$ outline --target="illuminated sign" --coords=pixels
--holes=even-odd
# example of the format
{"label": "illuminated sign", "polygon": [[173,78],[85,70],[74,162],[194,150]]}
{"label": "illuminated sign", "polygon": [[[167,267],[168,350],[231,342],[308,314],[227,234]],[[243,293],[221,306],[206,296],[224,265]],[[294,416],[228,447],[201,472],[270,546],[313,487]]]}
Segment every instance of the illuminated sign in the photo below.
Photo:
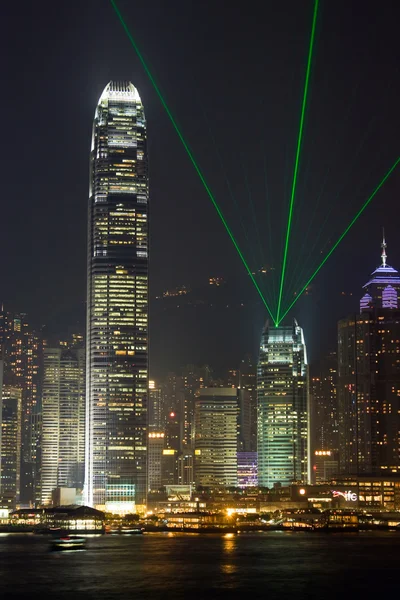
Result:
{"label": "illuminated sign", "polygon": [[173,455],[175,454],[175,450],[173,449],[163,449],[163,453],[164,457],[166,455]]}
{"label": "illuminated sign", "polygon": [[346,491],[344,492],[332,490],[332,494],[334,498],[340,497],[340,496],[344,498],[347,501],[356,502],[358,498],[356,493],[350,491]]}

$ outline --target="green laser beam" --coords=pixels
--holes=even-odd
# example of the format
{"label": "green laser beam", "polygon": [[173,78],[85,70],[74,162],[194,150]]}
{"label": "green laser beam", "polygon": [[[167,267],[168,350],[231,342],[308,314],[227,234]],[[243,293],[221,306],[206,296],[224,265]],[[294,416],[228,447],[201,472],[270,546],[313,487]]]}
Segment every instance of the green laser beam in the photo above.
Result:
{"label": "green laser beam", "polygon": [[279,324],[291,309],[321,269],[331,255],[364,211],[392,173],[400,162],[400,158],[399,156],[395,162],[365,202],[361,208],[335,243],[319,265],[305,284],[299,293],[276,323]]}
{"label": "green laser beam", "polygon": [[[264,143],[262,142],[263,155],[264,161],[264,179],[265,195],[267,206],[267,219],[269,238],[269,247],[270,255],[269,266],[274,265],[274,257],[272,237],[271,211],[271,204],[269,198],[268,188],[267,167],[267,161]],[[274,299],[276,298],[275,281],[275,273],[271,273],[271,279],[272,295]]]}
{"label": "green laser beam", "polygon": [[[203,106],[202,105],[198,108],[202,110],[203,116],[208,129],[209,135],[213,143],[220,165],[229,193],[239,218],[242,229],[253,259],[254,269],[256,269],[258,262],[255,256],[253,248],[250,241],[250,238],[242,218],[238,202],[232,188],[232,186],[220,152],[208,118]],[[271,300],[264,288],[262,291],[271,309],[273,308]]]}
{"label": "green laser beam", "polygon": [[295,196],[298,176],[299,162],[303,133],[306,106],[307,101],[310,75],[317,19],[319,0],[314,0],[314,7],[312,24],[308,56],[301,112],[298,138],[297,143],[296,153],[292,184],[286,233],[283,260],[280,281],[278,302],[277,315],[275,321],[279,323],[282,298],[285,276],[288,251]]}
{"label": "green laser beam", "polygon": [[[287,291],[287,297],[289,298],[293,295],[293,291],[297,289],[300,284],[305,280],[305,276],[307,272],[312,272],[318,264],[318,260],[312,261],[310,266],[309,261],[310,257],[314,255],[314,253],[325,230],[326,224],[331,221],[331,215],[334,207],[337,203],[336,201],[340,198],[347,186],[356,164],[359,156],[363,148],[368,137],[371,133],[371,127],[378,117],[374,116],[369,121],[365,134],[361,140],[359,145],[353,156],[349,171],[343,184],[334,197],[333,201],[329,202],[329,209],[326,211],[325,218],[322,224],[318,229],[318,233],[314,238],[314,242],[311,250],[296,280],[295,286],[290,288],[289,291],[287,284],[285,287]],[[362,185],[362,181],[357,187],[356,194],[358,193]],[[323,254],[326,246],[326,242],[325,245],[318,254]],[[296,273],[299,270],[295,270]]]}
{"label": "green laser beam", "polygon": [[124,30],[136,53],[171,122],[185,150],[207,193],[237,252],[261,299],[275,324],[275,319],[261,291],[245,258],[238,245],[234,236],[225,219],[223,214],[210,189],[201,170],[196,161],[162,94],[137,45],[114,0],[110,0],[114,10]]}
{"label": "green laser beam", "polygon": [[[313,244],[305,261],[300,251],[299,255],[300,259],[303,263],[303,267],[300,272],[298,266],[298,261],[292,272],[298,275],[293,289],[293,277],[290,285],[286,284],[286,294],[290,297],[293,290],[295,290],[304,279],[305,272],[310,271],[309,266],[310,268],[309,261],[314,254],[315,250],[324,231],[325,225],[330,222],[333,209],[337,204],[336,202],[340,197],[346,187],[356,165],[359,157],[369,136],[371,135],[371,127],[377,119],[377,115],[370,118],[370,119],[365,129],[365,133],[361,140],[357,149],[352,157],[350,168],[345,180],[336,194],[333,201],[329,202],[329,207],[325,214],[325,218],[322,224],[318,229],[318,233],[313,237]],[[318,198],[311,218],[309,221],[309,225],[307,233],[304,237],[304,241],[306,242],[311,226],[316,215],[320,200],[323,194],[323,189]]]}

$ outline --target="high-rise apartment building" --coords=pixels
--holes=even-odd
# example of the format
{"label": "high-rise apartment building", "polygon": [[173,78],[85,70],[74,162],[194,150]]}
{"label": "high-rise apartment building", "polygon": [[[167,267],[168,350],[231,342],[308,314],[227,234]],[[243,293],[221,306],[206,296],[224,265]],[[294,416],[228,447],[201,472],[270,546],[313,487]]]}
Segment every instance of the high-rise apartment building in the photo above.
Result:
{"label": "high-rise apartment building", "polygon": [[149,381],[148,404],[148,421],[149,429],[158,430],[156,431],[163,429],[165,423],[163,405],[163,391],[161,387],[157,385],[155,381],[151,380]]}
{"label": "high-rise apartment building", "polygon": [[238,388],[205,388],[199,390],[199,395],[195,401],[194,471],[194,477],[197,485],[208,486],[237,486],[237,454],[238,432]]}
{"label": "high-rise apartment building", "polygon": [[85,413],[85,349],[51,348],[45,348],[43,359],[42,410],[42,458],[41,481],[41,505],[51,504],[54,490],[58,488],[76,488],[82,490],[84,469]]}
{"label": "high-rise apartment building", "polygon": [[[180,412],[182,416],[182,447],[188,449],[192,448],[193,442],[194,411],[195,401],[195,395],[199,389],[206,387],[210,384],[212,375],[210,367],[206,365],[199,367],[192,365],[187,365],[182,372],[183,393],[181,397],[180,408]],[[194,461],[188,458],[189,463]],[[189,457],[190,452],[187,456]]]}
{"label": "high-rise apartment building", "polygon": [[400,310],[398,306],[398,295],[400,291],[400,277],[398,271],[387,264],[386,243],[383,239],[382,248],[381,265],[373,272],[369,281],[364,286],[365,293],[360,302],[360,312],[340,321],[338,325],[338,386],[340,470],[342,474],[383,474],[400,472]]}
{"label": "high-rise apartment building", "polygon": [[310,432],[312,453],[315,450],[327,450],[337,454],[339,445],[338,422],[337,393],[337,352],[332,352],[311,367],[310,380],[310,390],[311,430]]}
{"label": "high-rise apartment building", "polygon": [[0,500],[2,504],[14,509],[20,500],[21,451],[21,430],[22,388],[17,386],[3,384],[2,389],[0,383]]}
{"label": "high-rise apartment building", "polygon": [[309,478],[308,457],[308,374],[307,357],[303,331],[294,319],[292,325],[275,327],[267,323],[263,331],[261,341],[257,377],[258,409],[258,477],[259,485],[271,488],[276,484],[287,485],[293,482],[307,482]]}
{"label": "high-rise apartment building", "polygon": [[96,109],[93,127],[89,200],[87,321],[87,360],[85,502],[92,506],[124,512],[134,510],[135,503],[141,505],[146,503],[147,482],[148,306],[148,210],[149,188],[145,115],[142,102],[136,89],[130,82],[109,82],[100,98]]}
{"label": "high-rise apartment building", "polygon": [[162,460],[164,447],[165,435],[163,431],[156,431],[154,430],[149,432],[148,451],[148,482],[149,490],[152,491],[159,489],[162,485]]}
{"label": "high-rise apartment building", "polygon": [[246,390],[249,394],[250,406],[250,447],[245,449],[248,452],[257,452],[257,366],[250,355],[247,355],[242,361],[240,367],[239,385],[242,390]]}
{"label": "high-rise apartment building", "polygon": [[238,389],[238,452],[252,452],[252,429],[251,425],[252,413],[252,408],[251,395],[249,391],[245,389]]}
{"label": "high-rise apartment building", "polygon": [[4,381],[8,384],[20,387],[22,391],[21,420],[21,464],[20,499],[22,504],[33,504],[38,500],[40,489],[40,383],[41,341],[40,336],[30,327],[26,313],[11,313],[1,309],[0,314],[0,359],[2,356],[4,363]]}

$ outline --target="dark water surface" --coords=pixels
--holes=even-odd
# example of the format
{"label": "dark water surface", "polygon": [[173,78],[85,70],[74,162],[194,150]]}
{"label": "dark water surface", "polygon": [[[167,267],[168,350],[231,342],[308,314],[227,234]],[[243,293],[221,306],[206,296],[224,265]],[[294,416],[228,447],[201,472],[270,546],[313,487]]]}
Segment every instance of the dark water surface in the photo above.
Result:
{"label": "dark water surface", "polygon": [[273,599],[330,598],[345,599],[398,597],[400,590],[400,533],[320,534],[270,532],[254,534],[227,535],[163,534],[146,534],[142,536],[102,536],[89,538],[87,551],[50,552],[48,537],[22,534],[0,535],[0,599],[13,598],[98,599],[131,599],[220,598],[250,600],[257,598]]}

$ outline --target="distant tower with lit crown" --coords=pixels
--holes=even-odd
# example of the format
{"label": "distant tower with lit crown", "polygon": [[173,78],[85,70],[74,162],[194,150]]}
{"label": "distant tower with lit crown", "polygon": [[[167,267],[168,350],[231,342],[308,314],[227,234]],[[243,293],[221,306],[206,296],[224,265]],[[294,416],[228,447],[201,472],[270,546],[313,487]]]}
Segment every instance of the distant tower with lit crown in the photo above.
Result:
{"label": "distant tower with lit crown", "polygon": [[400,279],[398,271],[387,264],[386,242],[384,234],[381,245],[381,264],[372,274],[370,279],[363,287],[365,292],[360,302],[360,312],[340,321],[338,325],[338,386],[340,472],[345,475],[368,474],[376,475],[400,472],[400,310],[398,306],[398,296],[400,289]]}

